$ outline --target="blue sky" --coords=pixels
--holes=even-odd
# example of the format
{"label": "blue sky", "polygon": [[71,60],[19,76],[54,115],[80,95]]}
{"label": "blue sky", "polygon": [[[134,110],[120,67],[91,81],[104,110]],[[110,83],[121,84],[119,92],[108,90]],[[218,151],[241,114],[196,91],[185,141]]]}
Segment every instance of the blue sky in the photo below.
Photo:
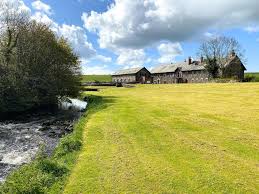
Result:
{"label": "blue sky", "polygon": [[[168,63],[176,61],[181,61],[190,56],[195,57],[200,44],[202,41],[217,35],[226,35],[236,38],[241,44],[246,51],[246,66],[249,72],[259,71],[259,13],[259,3],[255,0],[232,0],[226,1],[220,0],[216,0],[210,4],[204,0],[191,0],[185,1],[177,0],[115,0],[68,0],[44,0],[40,1],[28,0],[23,0],[24,4],[30,9],[33,18],[42,22],[50,23],[52,27],[58,34],[63,36],[69,40],[77,53],[79,54],[82,60],[83,73],[88,74],[108,74],[122,68],[144,66],[151,68],[161,63]],[[213,10],[209,10],[208,7],[213,7]]]}

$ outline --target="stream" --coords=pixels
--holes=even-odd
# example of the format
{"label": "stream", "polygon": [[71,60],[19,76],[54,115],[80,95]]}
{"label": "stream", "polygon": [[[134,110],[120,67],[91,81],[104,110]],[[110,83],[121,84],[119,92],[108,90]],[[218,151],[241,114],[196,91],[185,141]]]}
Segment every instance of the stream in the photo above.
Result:
{"label": "stream", "polygon": [[45,154],[51,155],[53,151],[59,142],[60,138],[72,132],[73,130],[73,126],[87,106],[87,102],[82,101],[77,99],[69,99],[69,101],[63,102],[61,103],[59,111],[52,113],[47,112],[37,113],[22,116],[19,120],[8,121],[0,122],[0,183],[4,181],[7,176],[15,169],[22,165],[30,162],[36,155],[41,147],[44,146]]}

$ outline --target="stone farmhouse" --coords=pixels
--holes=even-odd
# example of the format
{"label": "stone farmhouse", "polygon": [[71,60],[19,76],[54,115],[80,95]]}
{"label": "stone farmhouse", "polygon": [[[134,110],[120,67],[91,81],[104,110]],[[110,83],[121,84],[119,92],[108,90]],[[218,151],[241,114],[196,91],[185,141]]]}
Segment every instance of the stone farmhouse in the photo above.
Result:
{"label": "stone farmhouse", "polygon": [[201,83],[208,82],[209,80],[209,74],[206,69],[202,58],[201,61],[192,61],[191,57],[189,57],[188,61],[187,61],[176,63],[161,65],[155,68],[151,71],[154,85],[155,84],[162,84],[183,83]]}
{"label": "stone farmhouse", "polygon": [[239,81],[243,81],[244,79],[244,71],[248,70],[246,68],[240,59],[236,54],[234,51],[232,51],[229,57],[229,58],[221,70],[220,75],[221,73],[221,77],[226,78],[233,78]]}
{"label": "stone farmhouse", "polygon": [[[206,64],[202,56],[200,60],[193,61],[190,56],[186,61],[182,62],[167,64],[160,65],[156,67],[150,72],[144,67],[140,68],[127,69],[119,71],[113,74],[112,77],[113,82],[120,83],[145,83],[162,84],[185,83],[205,83],[210,80],[210,76],[206,68],[205,69]],[[246,69],[239,57],[238,57],[233,50],[226,61],[226,64],[222,65],[219,73],[221,78],[231,78],[235,79],[239,81],[244,81],[244,72]]]}

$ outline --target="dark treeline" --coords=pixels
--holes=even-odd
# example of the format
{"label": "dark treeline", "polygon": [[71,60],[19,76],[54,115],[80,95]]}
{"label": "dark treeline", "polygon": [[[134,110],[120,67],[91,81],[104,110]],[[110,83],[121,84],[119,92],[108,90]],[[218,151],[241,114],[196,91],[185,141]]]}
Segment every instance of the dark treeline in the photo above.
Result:
{"label": "dark treeline", "polygon": [[65,39],[59,37],[51,30],[49,26],[29,19],[29,15],[22,11],[18,11],[18,7],[14,4],[6,3],[0,3],[0,63],[0,116],[10,112],[14,113],[26,111],[34,108],[57,104],[60,98],[67,96],[77,96],[79,93],[79,82],[80,64],[78,56],[74,54],[72,49]]}

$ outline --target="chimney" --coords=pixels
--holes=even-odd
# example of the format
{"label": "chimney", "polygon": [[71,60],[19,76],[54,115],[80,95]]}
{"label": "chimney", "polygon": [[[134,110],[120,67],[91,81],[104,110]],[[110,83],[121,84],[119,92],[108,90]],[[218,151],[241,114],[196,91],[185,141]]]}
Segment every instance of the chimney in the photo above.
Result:
{"label": "chimney", "polygon": [[236,55],[234,48],[231,52],[231,56],[233,59]]}
{"label": "chimney", "polygon": [[202,64],[204,62],[204,58],[205,57],[201,56],[200,61]]}
{"label": "chimney", "polygon": [[192,58],[190,56],[188,59],[188,64],[191,65],[192,63]]}

